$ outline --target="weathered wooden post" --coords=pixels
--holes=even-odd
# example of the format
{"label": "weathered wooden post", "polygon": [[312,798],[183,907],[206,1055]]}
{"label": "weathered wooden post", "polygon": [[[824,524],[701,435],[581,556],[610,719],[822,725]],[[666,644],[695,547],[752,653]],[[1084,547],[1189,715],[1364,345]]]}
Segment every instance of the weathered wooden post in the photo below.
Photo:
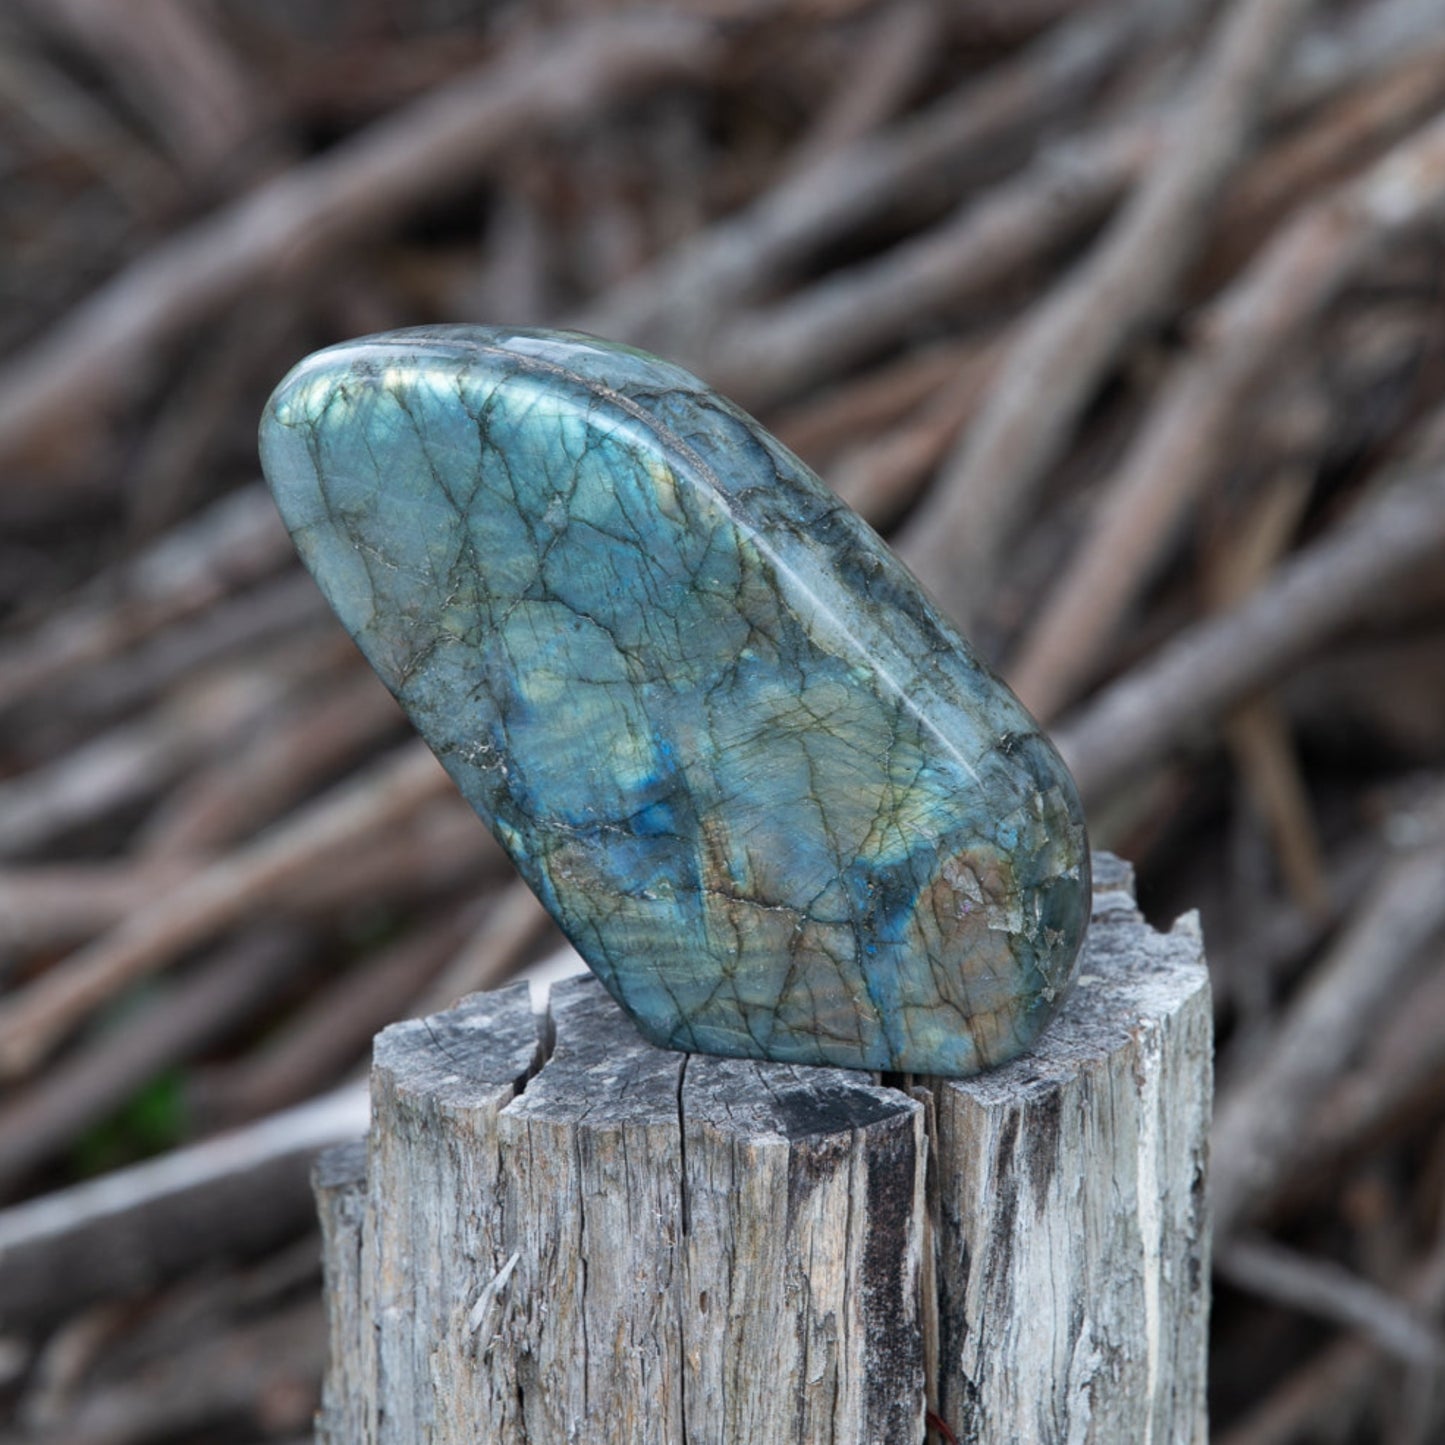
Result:
{"label": "weathered wooden post", "polygon": [[927,1408],[965,1442],[1202,1442],[1208,1288],[1205,1170],[1211,1083],[1211,1021],[1200,936],[1188,920],[1159,935],[1135,911],[1127,866],[1097,858],[1094,915],[1077,990],[1032,1054],[972,1080],[881,1079],[863,1073],[682,1055],[650,1047],[590,978],[556,989],[549,1020],[538,1027],[522,987],[473,998],[449,1013],[392,1027],[377,1039],[369,1145],[331,1150],[317,1167],[332,1333],[320,1442],[643,1442],[721,1445],[893,1445],[924,1440]]}

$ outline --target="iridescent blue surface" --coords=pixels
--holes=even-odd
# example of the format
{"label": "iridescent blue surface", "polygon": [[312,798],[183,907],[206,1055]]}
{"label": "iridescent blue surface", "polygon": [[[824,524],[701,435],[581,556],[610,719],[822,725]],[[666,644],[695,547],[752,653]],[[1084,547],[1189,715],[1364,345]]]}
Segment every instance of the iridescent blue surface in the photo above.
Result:
{"label": "iridescent blue surface", "polygon": [[1055,751],[1014,698],[971,654],[873,532],[759,426],[679,368],[637,352],[571,334],[451,327],[399,332],[337,346],[302,361],[275,392],[261,427],[264,469],[297,547],[343,623],[590,966],[653,1042],[689,1050],[876,1069],[962,1075],[1017,1055],[1039,1034],[1069,984],[1090,904],[1087,845],[1075,789]]}

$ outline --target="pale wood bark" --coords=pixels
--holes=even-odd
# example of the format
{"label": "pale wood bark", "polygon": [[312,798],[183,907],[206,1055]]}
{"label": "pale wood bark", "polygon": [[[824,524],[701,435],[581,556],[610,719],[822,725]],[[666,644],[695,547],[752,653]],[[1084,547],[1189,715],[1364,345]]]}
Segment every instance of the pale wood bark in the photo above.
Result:
{"label": "pale wood bark", "polygon": [[1078,984],[1063,1014],[1030,1055],[976,1079],[935,1084],[940,1412],[965,1440],[987,1441],[1202,1442],[1205,1438],[1205,1388],[1209,1276],[1206,1180],[1212,1073],[1212,1018],[1198,922],[1190,914],[1165,935],[1148,928],[1133,905],[1131,874],[1115,859],[1096,859],[1095,909]]}
{"label": "pale wood bark", "polygon": [[1210,1082],[1210,1010],[1198,928],[1188,921],[1161,936],[1139,919],[1125,867],[1101,858],[1095,918],[1076,995],[1030,1057],[973,1081],[909,1080],[668,1053],[647,1045],[591,978],[559,984],[539,1031],[523,987],[475,997],[451,1012],[390,1028],[377,1039],[369,1157],[333,1150],[318,1169],[333,1347],[317,1438],[328,1445],[365,1441],[611,1442],[882,1445],[924,1440],[926,1402],[966,1441],[1202,1441],[1208,1270],[1204,1185]]}

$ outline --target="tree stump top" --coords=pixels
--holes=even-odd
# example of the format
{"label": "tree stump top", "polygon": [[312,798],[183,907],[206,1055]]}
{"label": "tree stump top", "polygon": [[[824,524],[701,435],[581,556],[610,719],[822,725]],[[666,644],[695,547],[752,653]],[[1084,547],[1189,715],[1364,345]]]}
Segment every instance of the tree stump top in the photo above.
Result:
{"label": "tree stump top", "polygon": [[319,1436],[323,1441],[560,1441],[879,1442],[922,1441],[926,1404],[964,1440],[1202,1440],[1207,1264],[1203,1185],[1209,1102],[1210,1015],[1199,931],[1190,921],[1160,935],[1138,917],[1127,867],[1099,859],[1094,917],[1077,989],[1032,1054],[980,1077],[947,1081],[688,1055],[651,1047],[590,977],[556,986],[546,1018],[534,1018],[525,987],[474,997],[444,1014],[391,1027],[377,1039],[369,1159],[336,1155],[317,1180],[325,1225],[334,1348]]}

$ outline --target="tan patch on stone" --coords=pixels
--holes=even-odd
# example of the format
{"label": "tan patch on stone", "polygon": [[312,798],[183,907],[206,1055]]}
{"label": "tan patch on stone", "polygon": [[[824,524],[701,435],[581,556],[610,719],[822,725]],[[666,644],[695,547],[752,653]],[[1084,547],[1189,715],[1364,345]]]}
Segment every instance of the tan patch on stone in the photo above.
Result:
{"label": "tan patch on stone", "polygon": [[970,1017],[970,1029],[983,1049],[983,1034],[1009,1033],[1017,1005],[1018,972],[1012,950],[1013,937],[1023,927],[1022,907],[1007,860],[992,850],[963,850],[943,860],[932,882],[919,896],[914,925],[918,947],[936,962],[933,982],[946,1001]]}

